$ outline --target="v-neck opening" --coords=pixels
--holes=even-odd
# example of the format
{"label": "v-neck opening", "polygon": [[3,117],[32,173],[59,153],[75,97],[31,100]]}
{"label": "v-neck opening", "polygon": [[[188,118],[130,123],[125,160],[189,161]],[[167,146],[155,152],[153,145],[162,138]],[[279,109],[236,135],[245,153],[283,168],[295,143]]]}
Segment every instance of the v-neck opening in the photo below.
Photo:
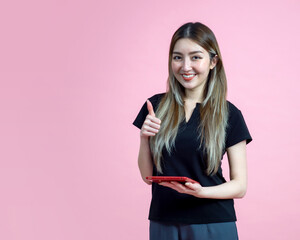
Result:
{"label": "v-neck opening", "polygon": [[186,124],[186,125],[190,123],[193,117],[193,116],[195,113],[200,104],[201,103],[196,103],[196,104],[189,119],[187,120],[185,115],[184,123]]}

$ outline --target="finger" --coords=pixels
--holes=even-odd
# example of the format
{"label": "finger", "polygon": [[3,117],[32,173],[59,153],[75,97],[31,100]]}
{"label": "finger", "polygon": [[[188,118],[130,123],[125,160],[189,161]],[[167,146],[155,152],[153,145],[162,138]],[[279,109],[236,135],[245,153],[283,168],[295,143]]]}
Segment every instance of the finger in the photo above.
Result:
{"label": "finger", "polygon": [[141,130],[141,136],[152,137],[150,136],[155,136],[156,134],[156,133],[145,131],[147,130],[143,130],[142,132]]}
{"label": "finger", "polygon": [[159,183],[159,185],[163,185],[162,186],[170,188],[180,193],[188,194],[193,195],[194,195],[194,191],[190,189],[189,188],[184,186],[183,184],[179,183],[175,182],[177,183],[171,182],[162,182],[164,183]]}
{"label": "finger", "polygon": [[191,190],[183,185],[183,184],[176,182],[171,181],[170,183],[163,185],[170,188],[180,193],[187,193],[188,191],[192,191]]}
{"label": "finger", "polygon": [[186,182],[185,185],[185,186],[189,188],[189,189],[196,190],[199,188],[199,184],[194,184],[190,182]]}
{"label": "finger", "polygon": [[[193,186],[193,188],[190,187],[190,183],[188,182],[184,184],[177,182],[170,182],[179,189],[181,190],[179,191],[187,192],[187,193],[191,191],[193,191],[197,189],[197,187]],[[191,185],[193,185],[192,183]]]}
{"label": "finger", "polygon": [[150,122],[149,124],[149,128],[150,126],[151,128],[159,130],[160,128],[160,124],[158,124]]}
{"label": "finger", "polygon": [[145,122],[144,123],[145,126],[149,126],[150,127],[158,130],[159,128],[160,130],[160,124],[156,122],[156,123],[151,120],[150,118],[146,118]]}
{"label": "finger", "polygon": [[196,190],[194,189],[192,189],[187,186],[183,184],[179,183],[179,185],[176,184],[176,187],[174,184],[174,188],[172,189],[174,189],[180,193],[189,194],[195,196],[195,194]]}
{"label": "finger", "polygon": [[179,189],[183,190],[186,189],[186,186],[181,183],[180,183],[176,181],[171,181],[171,185],[172,184]]}
{"label": "finger", "polygon": [[146,118],[147,119],[151,121],[152,122],[156,123],[157,124],[161,124],[161,120],[160,119],[150,115],[149,113]]}
{"label": "finger", "polygon": [[155,117],[155,115],[152,104],[151,103],[148,99],[147,102],[147,107],[148,111],[151,116]]}
{"label": "finger", "polygon": [[143,130],[148,131],[146,132],[156,133],[154,134],[158,133],[158,129],[150,127],[151,126],[145,125],[144,125],[142,129]]}
{"label": "finger", "polygon": [[172,183],[167,182],[163,182],[159,183],[159,185],[171,188],[175,187],[171,184]]}
{"label": "finger", "polygon": [[172,188],[178,191],[181,190],[183,190],[187,188],[182,184],[178,182],[174,181],[170,181],[172,182],[169,182],[167,186]]}

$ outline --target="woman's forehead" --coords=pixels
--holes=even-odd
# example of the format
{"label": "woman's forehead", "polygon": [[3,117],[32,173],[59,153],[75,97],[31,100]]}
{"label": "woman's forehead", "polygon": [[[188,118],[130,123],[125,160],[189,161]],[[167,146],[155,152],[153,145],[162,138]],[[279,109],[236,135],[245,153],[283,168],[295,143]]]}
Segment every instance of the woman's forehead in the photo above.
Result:
{"label": "woman's forehead", "polygon": [[207,52],[204,48],[194,41],[190,39],[186,38],[182,38],[177,41],[174,46],[173,53],[176,52],[185,53],[196,52],[203,53]]}

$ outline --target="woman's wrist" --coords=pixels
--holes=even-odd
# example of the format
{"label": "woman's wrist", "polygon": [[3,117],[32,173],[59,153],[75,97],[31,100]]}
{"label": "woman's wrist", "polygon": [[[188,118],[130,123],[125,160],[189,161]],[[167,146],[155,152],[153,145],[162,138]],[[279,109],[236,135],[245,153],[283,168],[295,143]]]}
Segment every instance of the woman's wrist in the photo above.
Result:
{"label": "woman's wrist", "polygon": [[149,136],[147,136],[140,134],[140,140],[144,142],[149,142]]}

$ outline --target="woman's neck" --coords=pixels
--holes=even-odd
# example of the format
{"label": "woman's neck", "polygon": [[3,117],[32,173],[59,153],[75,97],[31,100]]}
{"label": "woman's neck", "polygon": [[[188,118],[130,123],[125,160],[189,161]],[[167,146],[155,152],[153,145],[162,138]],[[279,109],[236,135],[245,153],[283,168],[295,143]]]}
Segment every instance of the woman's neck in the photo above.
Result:
{"label": "woman's neck", "polygon": [[201,88],[201,91],[195,91],[186,89],[185,92],[185,96],[184,101],[186,102],[197,103],[197,102],[201,103],[203,100],[203,92]]}

